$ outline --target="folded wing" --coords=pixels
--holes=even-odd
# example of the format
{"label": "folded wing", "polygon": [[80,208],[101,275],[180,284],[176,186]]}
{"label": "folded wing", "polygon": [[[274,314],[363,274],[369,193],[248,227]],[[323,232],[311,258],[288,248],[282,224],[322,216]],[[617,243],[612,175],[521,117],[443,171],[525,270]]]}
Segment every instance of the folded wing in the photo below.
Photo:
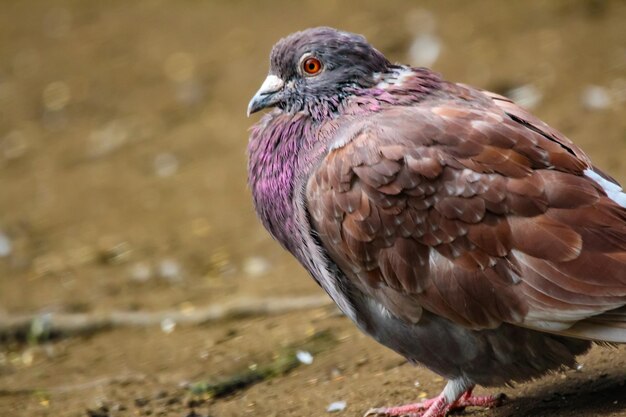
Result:
{"label": "folded wing", "polygon": [[418,323],[423,308],[469,328],[493,328],[504,322],[585,338],[626,342],[625,315],[621,309],[626,303],[626,210],[609,197],[601,184],[586,175],[592,168],[589,159],[574,144],[505,99],[494,95],[494,106],[478,108],[451,101],[434,106],[392,107],[338,132],[334,146],[309,181],[306,193],[313,226],[331,257],[361,291],[377,300],[387,311],[405,320]]}

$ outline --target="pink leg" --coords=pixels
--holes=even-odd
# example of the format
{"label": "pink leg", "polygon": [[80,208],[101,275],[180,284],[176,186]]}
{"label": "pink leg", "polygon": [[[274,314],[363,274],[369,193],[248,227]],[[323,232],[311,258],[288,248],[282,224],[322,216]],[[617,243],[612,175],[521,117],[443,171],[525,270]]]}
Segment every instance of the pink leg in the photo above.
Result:
{"label": "pink leg", "polygon": [[449,404],[443,394],[431,399],[426,400],[422,402],[400,406],[377,408],[371,409],[366,413],[364,417],[399,417],[403,416],[416,417],[445,417],[449,411],[463,409],[470,406],[489,407],[499,406],[504,398],[501,396],[472,396],[472,388],[470,388],[457,400]]}
{"label": "pink leg", "polygon": [[372,408],[365,413],[364,417],[391,417],[410,416],[412,415],[419,416],[431,407],[440,397],[436,397],[431,399],[427,399],[419,403],[408,404],[399,406],[388,407]]}

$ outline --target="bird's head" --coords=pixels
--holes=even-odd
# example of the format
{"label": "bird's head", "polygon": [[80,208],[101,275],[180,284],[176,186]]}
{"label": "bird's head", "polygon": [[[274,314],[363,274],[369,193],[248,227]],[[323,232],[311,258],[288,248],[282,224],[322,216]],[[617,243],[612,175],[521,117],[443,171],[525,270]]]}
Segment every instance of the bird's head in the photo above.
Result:
{"label": "bird's head", "polygon": [[320,27],[306,30],[292,34],[276,43],[271,52],[269,74],[249,104],[248,115],[269,107],[278,107],[290,113],[301,111],[315,111],[316,106],[323,105],[327,108],[335,108],[352,89],[370,87],[376,84],[375,75],[389,69],[392,65],[383,55],[369,44],[363,36],[326,27]]}

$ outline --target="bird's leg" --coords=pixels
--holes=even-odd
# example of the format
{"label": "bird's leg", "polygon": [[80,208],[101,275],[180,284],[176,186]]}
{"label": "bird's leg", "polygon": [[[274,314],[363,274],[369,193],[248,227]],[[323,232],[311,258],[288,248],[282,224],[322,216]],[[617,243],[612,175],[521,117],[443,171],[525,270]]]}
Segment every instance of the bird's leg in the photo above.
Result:
{"label": "bird's leg", "polygon": [[504,394],[483,396],[473,396],[472,393],[474,387],[470,387],[457,401],[456,400],[454,409],[459,409],[471,406],[473,406],[489,408],[501,405],[502,401],[506,399],[506,397]]}
{"label": "bird's leg", "polygon": [[373,408],[366,412],[365,417],[375,416],[382,417],[399,417],[403,416],[418,417],[445,417],[449,411],[463,409],[470,406],[489,407],[499,406],[504,396],[472,396],[472,391],[474,386],[463,380],[450,380],[441,394],[434,398],[417,403],[391,407]]}

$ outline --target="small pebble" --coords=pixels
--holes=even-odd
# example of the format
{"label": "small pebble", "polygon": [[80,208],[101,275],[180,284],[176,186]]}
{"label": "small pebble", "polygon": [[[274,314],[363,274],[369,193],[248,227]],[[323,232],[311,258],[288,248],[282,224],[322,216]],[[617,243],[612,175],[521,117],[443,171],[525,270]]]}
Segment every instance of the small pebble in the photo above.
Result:
{"label": "small pebble", "polygon": [[611,104],[611,98],[606,88],[599,86],[594,86],[592,85],[585,88],[582,94],[581,100],[584,107],[590,110],[602,110],[608,108]]}
{"label": "small pebble", "polygon": [[243,270],[248,276],[253,277],[257,277],[262,275],[266,273],[270,268],[270,264],[265,258],[256,256],[257,257],[251,257],[245,260],[243,266]]}
{"label": "small pebble", "polygon": [[161,321],[160,325],[161,329],[164,333],[168,334],[172,333],[175,329],[176,325],[176,323],[173,319],[169,318],[166,318]]}
{"label": "small pebble", "polygon": [[296,356],[299,362],[303,364],[308,365],[312,364],[314,359],[312,355],[307,351],[298,350],[296,353]]}
{"label": "small pebble", "polygon": [[171,283],[176,283],[182,281],[181,268],[178,262],[172,259],[164,259],[159,263],[158,272],[159,276],[163,279]]}
{"label": "small pebble", "polygon": [[6,257],[10,255],[12,251],[12,243],[8,236],[4,233],[4,232],[0,231],[0,257]]}
{"label": "small pebble", "polygon": [[330,413],[339,412],[344,410],[347,406],[347,405],[346,401],[337,401],[333,402],[328,406],[326,411]]}
{"label": "small pebble", "polygon": [[31,324],[29,331],[29,337],[30,337],[37,341],[41,341],[41,339],[49,334],[52,323],[52,315],[49,313],[44,313],[34,318]]}

